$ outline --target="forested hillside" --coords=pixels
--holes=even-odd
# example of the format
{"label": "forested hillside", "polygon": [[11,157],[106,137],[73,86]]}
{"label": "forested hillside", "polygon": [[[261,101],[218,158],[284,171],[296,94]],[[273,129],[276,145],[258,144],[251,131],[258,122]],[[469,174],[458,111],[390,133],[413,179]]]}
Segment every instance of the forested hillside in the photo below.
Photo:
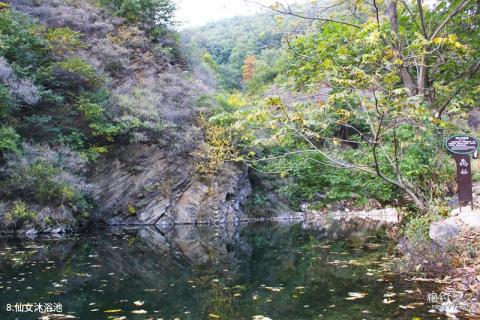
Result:
{"label": "forested hillside", "polygon": [[[293,17],[275,15],[270,12],[256,15],[230,18],[211,23],[199,28],[188,29],[181,32],[184,45],[190,56],[197,56],[218,75],[219,87],[230,91],[243,89],[246,84],[243,80],[252,76],[243,67],[245,63],[252,64],[257,60],[267,63],[271,70],[274,65],[281,66],[284,61],[280,61],[283,44],[282,40],[286,34],[303,33],[310,25],[306,22]],[[268,74],[261,75],[264,77],[263,81],[267,83],[272,81],[274,77],[273,70]],[[255,76],[260,77],[258,71]]]}

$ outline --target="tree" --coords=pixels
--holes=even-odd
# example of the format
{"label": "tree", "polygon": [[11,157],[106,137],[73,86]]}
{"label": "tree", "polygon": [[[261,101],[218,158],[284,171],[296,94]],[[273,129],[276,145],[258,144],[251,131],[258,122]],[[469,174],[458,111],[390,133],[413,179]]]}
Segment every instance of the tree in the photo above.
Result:
{"label": "tree", "polygon": [[113,10],[116,14],[125,18],[132,22],[137,22],[143,24],[145,28],[149,31],[158,27],[163,27],[170,26],[173,22],[174,15],[176,8],[175,3],[170,0],[100,0],[101,4]]}
{"label": "tree", "polygon": [[[384,3],[373,0],[349,5],[346,1],[322,9],[323,15],[312,15],[295,11],[278,3],[270,8],[276,12],[313,21],[316,25],[314,31],[308,34],[285,39],[290,53],[290,74],[295,80],[298,88],[315,94],[322,88],[329,88],[327,97],[315,103],[288,105],[274,96],[258,106],[255,112],[248,115],[249,121],[243,121],[243,129],[257,134],[252,144],[270,146],[270,153],[251,161],[252,165],[301,155],[310,161],[319,161],[324,165],[377,177],[401,191],[409,202],[425,212],[435,200],[446,193],[451,172],[446,155],[442,150],[442,133],[467,129],[459,127],[469,111],[478,103],[480,56],[478,39],[480,35],[479,4],[471,0],[451,1],[439,1],[432,7],[425,6],[422,0],[412,3],[389,0]],[[342,14],[333,15],[332,7]]]}
{"label": "tree", "polygon": [[243,70],[243,81],[246,82],[252,79],[253,77],[254,70],[256,59],[255,55],[247,55],[244,61]]}

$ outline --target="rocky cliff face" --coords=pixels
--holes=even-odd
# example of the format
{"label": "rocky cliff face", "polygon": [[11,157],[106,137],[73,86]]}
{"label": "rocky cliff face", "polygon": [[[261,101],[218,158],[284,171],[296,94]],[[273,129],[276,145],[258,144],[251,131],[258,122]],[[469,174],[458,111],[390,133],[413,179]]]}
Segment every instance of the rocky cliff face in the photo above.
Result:
{"label": "rocky cliff face", "polygon": [[91,179],[94,186],[94,197],[102,209],[97,218],[106,221],[110,224],[148,224],[148,225],[217,223],[234,222],[244,219],[243,208],[244,203],[251,190],[246,168],[242,168],[230,163],[224,164],[219,170],[218,174],[208,179],[203,179],[195,175],[195,163],[193,157],[189,155],[174,155],[161,146],[145,144],[132,144],[113,152],[99,162],[91,174]]}

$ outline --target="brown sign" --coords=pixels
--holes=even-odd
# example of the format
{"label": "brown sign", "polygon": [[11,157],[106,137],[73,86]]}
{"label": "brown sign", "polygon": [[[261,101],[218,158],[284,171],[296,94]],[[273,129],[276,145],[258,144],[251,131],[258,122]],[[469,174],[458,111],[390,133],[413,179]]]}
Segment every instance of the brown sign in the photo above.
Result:
{"label": "brown sign", "polygon": [[445,146],[447,150],[454,154],[470,154],[474,153],[477,149],[479,145],[478,141],[476,138],[466,135],[457,135],[449,137],[446,141]]}
{"label": "brown sign", "polygon": [[472,173],[470,159],[469,155],[456,154],[454,157],[457,165],[457,171],[458,193],[459,201],[460,203],[464,202],[473,201],[472,190]]}

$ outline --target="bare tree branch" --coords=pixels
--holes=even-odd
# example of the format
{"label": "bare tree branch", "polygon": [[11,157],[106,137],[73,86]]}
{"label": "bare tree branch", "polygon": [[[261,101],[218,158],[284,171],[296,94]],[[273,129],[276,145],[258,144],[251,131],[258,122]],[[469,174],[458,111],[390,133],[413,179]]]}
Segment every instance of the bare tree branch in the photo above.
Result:
{"label": "bare tree branch", "polygon": [[[315,21],[319,21],[335,23],[346,25],[357,28],[362,28],[358,25],[353,23],[319,16],[310,16],[305,14],[292,11],[290,7],[286,8],[282,5],[282,10],[271,6],[267,6],[255,1],[245,0],[247,3],[251,3],[259,6],[263,8],[283,15],[287,15],[297,17],[303,19]],[[330,7],[325,8],[332,8],[340,4],[335,4]]]}

